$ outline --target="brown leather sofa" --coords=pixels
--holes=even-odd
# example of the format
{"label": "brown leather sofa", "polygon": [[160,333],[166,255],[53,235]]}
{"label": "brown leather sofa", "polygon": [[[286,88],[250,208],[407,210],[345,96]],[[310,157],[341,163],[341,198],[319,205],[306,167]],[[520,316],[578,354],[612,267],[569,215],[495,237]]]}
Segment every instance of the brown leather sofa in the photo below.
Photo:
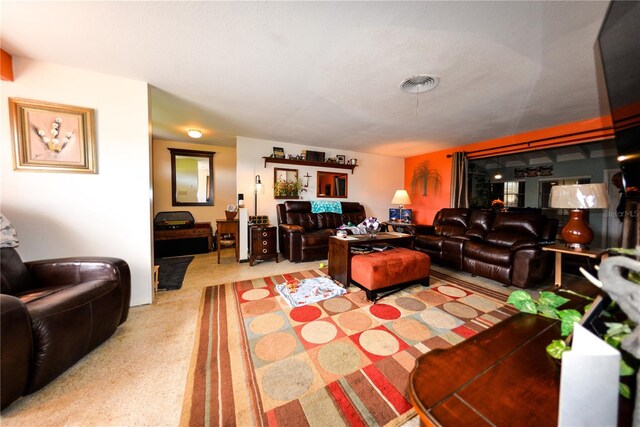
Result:
{"label": "brown leather sofa", "polygon": [[280,252],[291,262],[301,262],[328,259],[328,237],[335,235],[337,227],[350,222],[355,225],[360,223],[366,218],[364,206],[357,202],[341,202],[342,213],[325,212],[321,213],[312,213],[311,203],[307,201],[287,201],[276,206],[277,211],[279,248]]}
{"label": "brown leather sofa", "polygon": [[15,249],[2,247],[0,255],[1,279],[0,309],[1,315],[0,381],[1,409],[5,408],[21,396],[34,392],[46,385],[111,336],[119,325],[127,320],[130,300],[130,270],[126,262],[121,259],[92,257],[66,258],[23,262]]}
{"label": "brown leather sofa", "polygon": [[436,215],[432,226],[421,226],[417,228],[416,234],[415,248],[430,255],[432,262],[494,280],[504,284],[526,288],[549,277],[553,268],[553,254],[541,250],[543,244],[555,240],[558,223],[556,219],[549,218],[537,211],[498,212],[482,209],[465,209],[449,208],[440,210]]}

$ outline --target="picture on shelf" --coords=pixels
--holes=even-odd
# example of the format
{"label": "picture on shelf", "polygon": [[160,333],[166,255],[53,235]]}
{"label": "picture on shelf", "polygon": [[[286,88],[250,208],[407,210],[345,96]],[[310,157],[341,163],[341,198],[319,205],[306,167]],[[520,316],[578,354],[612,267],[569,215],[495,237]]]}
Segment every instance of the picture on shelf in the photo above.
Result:
{"label": "picture on shelf", "polygon": [[389,221],[394,222],[405,222],[409,223],[412,222],[412,210],[408,209],[390,208],[389,211]]}
{"label": "picture on shelf", "polygon": [[274,158],[283,159],[285,158],[285,153],[283,148],[279,147],[273,147],[273,156]]}
{"label": "picture on shelf", "polygon": [[343,155],[336,155],[336,160],[338,164],[345,164],[345,156]]}

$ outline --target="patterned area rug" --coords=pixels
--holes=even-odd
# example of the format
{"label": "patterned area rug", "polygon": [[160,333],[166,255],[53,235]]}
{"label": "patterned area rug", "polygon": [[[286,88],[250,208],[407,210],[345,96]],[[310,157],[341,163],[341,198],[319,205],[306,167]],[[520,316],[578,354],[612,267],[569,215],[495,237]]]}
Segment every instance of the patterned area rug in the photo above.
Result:
{"label": "patterned area rug", "polygon": [[312,270],[204,288],[195,345],[183,407],[181,425],[241,425],[299,426],[306,425],[328,426],[351,425],[399,425],[415,415],[407,394],[409,375],[418,356],[433,349],[450,347],[515,314],[516,310],[506,304],[507,292],[478,285],[432,270],[430,287],[415,285],[372,304],[366,301],[364,292],[352,285],[346,295],[302,307],[290,308],[273,287],[293,277],[300,279],[325,275],[326,271]]}

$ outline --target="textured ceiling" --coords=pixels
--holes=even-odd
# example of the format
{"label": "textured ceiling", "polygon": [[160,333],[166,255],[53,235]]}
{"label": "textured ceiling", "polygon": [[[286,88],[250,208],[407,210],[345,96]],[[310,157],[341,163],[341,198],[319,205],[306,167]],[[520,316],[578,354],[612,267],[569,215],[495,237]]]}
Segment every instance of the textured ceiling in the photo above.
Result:
{"label": "textured ceiling", "polygon": [[[76,67],[148,82],[151,86],[153,134],[156,138],[185,141],[187,127],[203,128],[203,143],[234,146],[236,135],[403,157],[608,114],[604,101],[595,48],[596,37],[609,4],[603,1],[428,2],[2,2],[1,46],[12,55]],[[420,95],[405,94],[399,88],[406,76],[428,72],[441,77],[438,88]]]}

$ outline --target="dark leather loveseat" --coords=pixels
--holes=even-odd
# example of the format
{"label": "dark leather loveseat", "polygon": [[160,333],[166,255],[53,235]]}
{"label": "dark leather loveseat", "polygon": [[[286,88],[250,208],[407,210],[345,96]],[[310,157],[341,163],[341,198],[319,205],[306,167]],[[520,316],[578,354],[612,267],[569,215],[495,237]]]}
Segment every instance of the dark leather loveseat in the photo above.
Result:
{"label": "dark leather loveseat", "polygon": [[553,253],[542,251],[543,244],[555,240],[558,223],[556,219],[549,218],[536,210],[512,212],[499,212],[483,209],[465,209],[449,208],[440,210],[436,215],[432,226],[422,226],[418,228],[415,244],[415,248],[430,255],[432,261],[449,267],[494,280],[509,285],[526,288],[549,277],[553,268]]}
{"label": "dark leather loveseat", "polygon": [[14,248],[0,248],[1,284],[0,304],[1,318],[1,377],[0,381],[1,409],[5,408],[21,396],[34,392],[46,385],[111,336],[119,325],[127,319],[130,300],[130,270],[126,262],[120,259],[91,257],[54,259],[28,262],[23,262]]}
{"label": "dark leather loveseat", "polygon": [[355,225],[361,223],[366,218],[364,206],[357,202],[340,202],[342,213],[327,212],[317,213],[312,213],[311,201],[288,201],[277,205],[278,234],[280,251],[290,262],[303,262],[324,259],[328,258],[328,238],[336,234],[336,229],[342,225],[350,222]]}

